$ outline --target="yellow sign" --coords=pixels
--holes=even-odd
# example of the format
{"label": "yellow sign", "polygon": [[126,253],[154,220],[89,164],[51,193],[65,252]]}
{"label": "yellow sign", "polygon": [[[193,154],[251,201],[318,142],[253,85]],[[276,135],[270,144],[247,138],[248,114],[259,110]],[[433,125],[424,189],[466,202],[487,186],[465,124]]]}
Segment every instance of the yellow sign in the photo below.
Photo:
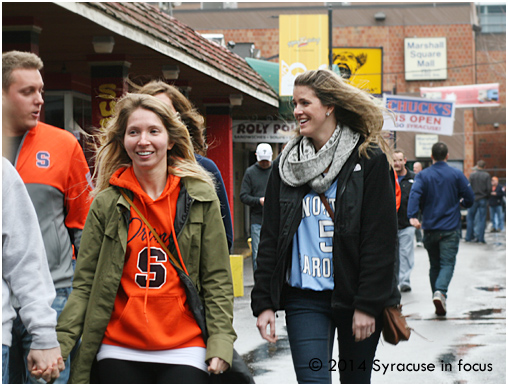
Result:
{"label": "yellow sign", "polygon": [[314,70],[322,68],[328,68],[328,15],[279,15],[279,59],[280,63],[279,76],[279,89],[280,96],[292,96],[293,92],[294,80],[298,74],[302,73],[308,70]]}
{"label": "yellow sign", "polygon": [[333,48],[333,64],[337,66],[343,78],[349,79],[350,83],[354,86],[365,90],[373,94],[382,95],[382,48]]}

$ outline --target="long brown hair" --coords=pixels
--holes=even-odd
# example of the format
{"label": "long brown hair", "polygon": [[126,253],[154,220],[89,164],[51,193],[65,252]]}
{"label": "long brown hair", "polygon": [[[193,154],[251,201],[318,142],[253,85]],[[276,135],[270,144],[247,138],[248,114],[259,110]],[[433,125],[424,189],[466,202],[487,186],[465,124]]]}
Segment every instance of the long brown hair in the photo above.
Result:
{"label": "long brown hair", "polygon": [[214,184],[210,175],[196,161],[189,133],[183,123],[179,120],[166,104],[156,98],[149,95],[137,94],[125,94],[116,104],[113,117],[99,135],[99,142],[96,154],[96,167],[94,175],[96,176],[96,187],[93,192],[93,196],[110,186],[109,181],[112,175],[121,167],[130,166],[132,162],[127,153],[124,146],[124,140],[125,132],[129,118],[134,111],[141,108],[155,113],[160,119],[168,132],[169,139],[174,142],[173,148],[168,151],[168,173],[183,177],[192,177],[205,181],[213,188]]}
{"label": "long brown hair", "polygon": [[333,106],[335,118],[340,125],[346,125],[351,129],[361,134],[365,140],[359,149],[360,155],[368,157],[368,149],[373,146],[377,145],[382,149],[391,162],[391,151],[381,132],[384,122],[384,118],[383,114],[386,110],[370,94],[347,83],[339,76],[330,70],[311,70],[298,75],[295,80],[294,86],[306,86],[312,89],[317,97],[321,102],[323,106]]}

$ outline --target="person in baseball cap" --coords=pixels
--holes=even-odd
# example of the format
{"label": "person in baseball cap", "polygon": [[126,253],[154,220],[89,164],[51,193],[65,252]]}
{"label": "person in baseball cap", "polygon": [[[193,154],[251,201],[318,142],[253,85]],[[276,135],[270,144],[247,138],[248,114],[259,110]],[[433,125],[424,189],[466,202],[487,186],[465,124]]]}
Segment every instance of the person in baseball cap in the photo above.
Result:
{"label": "person in baseball cap", "polygon": [[268,161],[271,163],[273,154],[272,149],[270,145],[266,143],[262,143],[257,146],[256,153],[257,161],[259,162],[264,161]]}
{"label": "person in baseball cap", "polygon": [[250,207],[250,231],[252,251],[253,272],[257,269],[257,254],[260,237],[260,233],[262,221],[262,217],[265,195],[266,186],[272,169],[272,158],[273,152],[271,146],[267,143],[260,143],[256,149],[256,153],[257,162],[246,169],[242,182],[240,194],[240,199],[243,204]]}

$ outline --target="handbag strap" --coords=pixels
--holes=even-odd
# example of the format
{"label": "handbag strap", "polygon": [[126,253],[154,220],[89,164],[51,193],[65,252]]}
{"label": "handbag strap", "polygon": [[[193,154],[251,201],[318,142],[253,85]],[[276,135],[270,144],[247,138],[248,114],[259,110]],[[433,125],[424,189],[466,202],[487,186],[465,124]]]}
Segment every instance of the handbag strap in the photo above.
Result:
{"label": "handbag strap", "polygon": [[325,197],[324,193],[320,193],[319,196],[327,211],[331,218],[332,222],[334,222],[334,213],[329,203],[326,199],[326,195]]}
{"label": "handbag strap", "polygon": [[165,244],[160,238],[159,236],[148,221],[143,215],[124,191],[120,190],[122,195],[140,217],[157,241],[167,254],[175,265],[181,270],[187,273],[185,269],[182,268],[182,264],[177,260],[169,250]]}

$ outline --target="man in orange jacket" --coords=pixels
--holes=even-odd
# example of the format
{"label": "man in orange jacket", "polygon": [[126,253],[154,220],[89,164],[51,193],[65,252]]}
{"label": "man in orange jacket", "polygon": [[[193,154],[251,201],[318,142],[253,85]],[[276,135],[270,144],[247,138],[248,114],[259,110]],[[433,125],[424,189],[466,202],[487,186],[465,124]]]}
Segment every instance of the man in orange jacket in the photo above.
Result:
{"label": "man in orange jacket", "polygon": [[[89,208],[89,194],[92,188],[90,172],[81,147],[75,137],[67,131],[39,122],[41,112],[44,101],[42,97],[44,83],[40,71],[43,66],[41,59],[33,53],[14,51],[3,53],[2,60],[3,73],[2,94],[3,98],[2,109],[3,134],[8,139],[4,145],[6,156],[16,168],[25,184],[36,211],[43,238],[50,270],[57,296],[52,305],[59,316],[71,291],[71,285],[74,271],[72,258],[79,248],[81,235]],[[30,369],[24,369],[32,338],[24,327],[18,315],[14,322],[10,355],[10,383],[36,383],[30,373]],[[55,383],[67,383],[70,363],[66,363],[66,369]]]}

